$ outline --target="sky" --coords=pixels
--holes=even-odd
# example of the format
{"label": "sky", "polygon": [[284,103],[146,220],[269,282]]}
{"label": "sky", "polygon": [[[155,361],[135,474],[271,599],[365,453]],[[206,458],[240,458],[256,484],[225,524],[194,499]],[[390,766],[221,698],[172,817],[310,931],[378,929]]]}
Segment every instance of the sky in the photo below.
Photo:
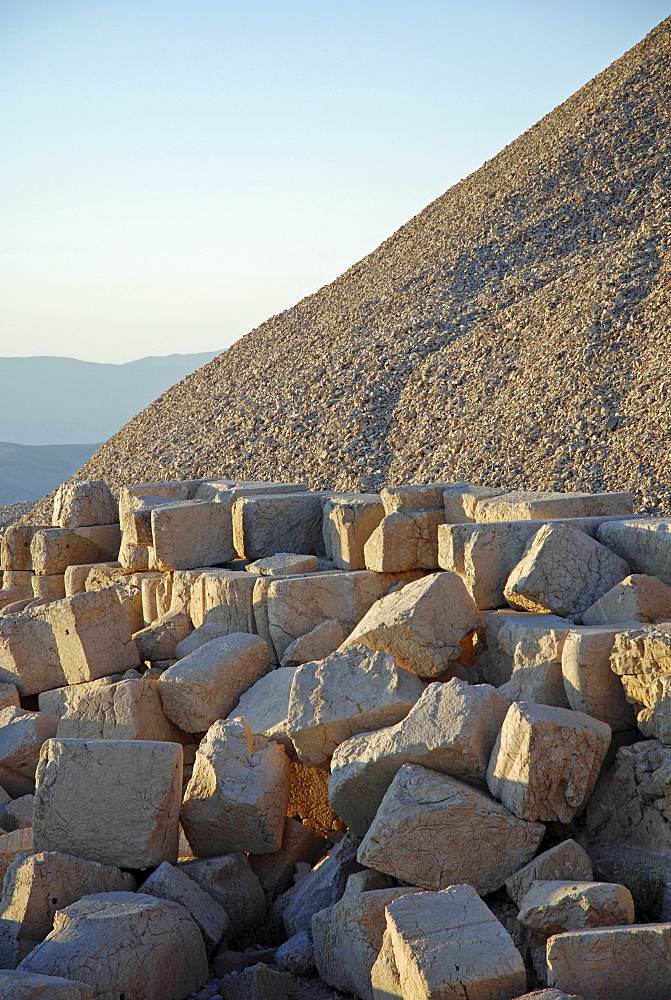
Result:
{"label": "sky", "polygon": [[58,355],[118,364],[145,356],[222,350],[257,324],[333,280],[454,183],[477,168],[639,40],[671,11],[667,0],[189,0],[2,0],[0,7],[0,219],[0,356]]}

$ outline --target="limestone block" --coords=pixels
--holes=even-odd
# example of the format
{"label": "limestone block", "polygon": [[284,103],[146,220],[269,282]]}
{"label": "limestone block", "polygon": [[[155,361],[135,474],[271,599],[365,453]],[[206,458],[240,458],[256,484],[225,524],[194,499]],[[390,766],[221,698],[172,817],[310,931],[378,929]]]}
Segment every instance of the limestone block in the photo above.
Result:
{"label": "limestone block", "polygon": [[243,571],[208,570],[203,573],[203,607],[200,615],[192,608],[191,618],[196,627],[206,623],[216,623],[221,629],[220,634],[228,634],[238,632],[257,633],[253,609],[253,595],[256,577]]}
{"label": "limestone block", "polygon": [[311,767],[292,759],[291,764],[291,788],[287,814],[291,818],[299,819],[302,823],[311,827],[324,836],[329,836],[333,830],[343,829],[343,825],[332,808],[328,795],[328,773],[320,768]]}
{"label": "limestone block", "polygon": [[323,501],[323,533],[326,557],[331,559],[337,568],[348,570],[365,569],[364,545],[384,516],[384,508],[379,494],[351,494],[341,496],[335,495]]}
{"label": "limestone block", "polygon": [[633,512],[634,494],[627,492],[594,494],[586,493],[571,493],[539,492],[520,490],[503,492],[497,496],[479,498],[476,504],[474,520],[481,522],[529,520],[547,520],[616,515],[625,516]]}
{"label": "limestone block", "polygon": [[374,1000],[389,1000],[393,997],[402,1000],[403,992],[398,971],[396,964],[391,934],[388,928],[385,929],[380,950],[371,970],[371,987]]}
{"label": "limestone block", "polygon": [[15,968],[24,957],[52,931],[56,912],[89,894],[123,891],[132,892],[137,887],[133,876],[113,867],[55,852],[18,855],[7,870],[0,900],[0,962],[4,968]]}
{"label": "limestone block", "polygon": [[500,489],[464,482],[451,485],[443,491],[443,501],[445,513],[445,523],[449,524],[466,523],[471,523],[477,520],[475,513],[477,503],[480,499],[498,496],[506,491]]}
{"label": "limestone block", "polygon": [[[571,629],[567,634],[562,651],[562,672],[565,691],[571,709],[587,714],[608,724],[615,733],[636,728],[636,713],[627,700],[622,682],[611,669],[610,658],[615,640],[619,632],[628,629],[625,624],[616,626],[594,626]],[[630,628],[636,628],[635,623],[630,623]]]}
{"label": "limestone block", "polygon": [[0,781],[5,784],[6,771],[33,782],[42,744],[55,735],[58,724],[58,717],[38,712],[27,711],[15,706],[0,709],[0,767],[4,770]]}
{"label": "limestone block", "polygon": [[242,694],[268,672],[270,666],[267,644],[258,636],[235,633],[211,641],[205,644],[167,669],[160,677],[158,683],[165,714],[183,731],[196,733],[204,732],[217,720],[227,716]]}
{"label": "limestone block", "polygon": [[[105,687],[124,679],[124,674],[119,673],[80,684],[63,686],[40,693],[38,697],[39,711],[55,715],[60,718],[65,715],[71,701],[75,704],[81,699],[88,698],[89,692],[94,699],[98,688]],[[138,671],[133,671],[132,676],[139,676]]]}
{"label": "limestone block", "polygon": [[26,794],[8,802],[6,806],[1,810],[0,826],[8,832],[28,827],[32,827],[33,821],[34,795],[30,794]]}
{"label": "limestone block", "polygon": [[192,776],[185,791],[181,814],[181,823],[190,845],[197,856],[209,857],[241,850],[261,854],[280,850],[290,788],[290,763],[281,745],[253,735],[245,718],[219,720],[212,725],[197,752]]}
{"label": "limestone block", "polygon": [[414,1000],[429,1000],[440,997],[486,997],[495,1000],[507,1000],[526,988],[526,975],[522,958],[510,936],[470,885],[454,884],[440,892],[403,895],[386,906],[386,918],[397,971],[403,997]]}
{"label": "limestone block", "polygon": [[315,974],[316,970],[314,962],[314,949],[311,932],[305,930],[293,935],[276,950],[275,961],[281,970],[289,972],[297,976],[309,976]]}
{"label": "limestone block", "polygon": [[40,575],[63,574],[69,565],[116,560],[119,552],[121,537],[118,524],[109,524],[89,527],[43,529],[35,533],[31,543],[31,556],[34,572]]}
{"label": "limestone block", "polygon": [[560,881],[575,880],[588,883],[593,880],[592,864],[589,856],[585,850],[573,840],[569,839],[544,852],[514,873],[505,883],[508,895],[519,907],[535,881]]}
{"label": "limestone block", "polygon": [[665,743],[671,743],[671,623],[659,623],[616,633],[610,658],[611,671],[620,679],[627,701],[633,705],[637,713],[637,726],[645,736],[658,739]]}
{"label": "limestone block", "polygon": [[65,597],[64,574],[53,574],[55,575],[43,576],[33,575],[31,581],[34,598],[46,598],[49,600],[57,600]]}
{"label": "limestone block", "polygon": [[633,574],[644,574],[659,578],[664,584],[671,584],[671,518],[658,518],[643,517],[617,520],[601,525],[597,533],[598,540],[627,561]]}
{"label": "limestone block", "polygon": [[201,566],[188,569],[179,569],[164,574],[164,584],[166,588],[166,596],[169,606],[168,610],[173,614],[186,613],[190,619],[194,620],[192,613],[195,607],[202,603],[202,598],[204,575],[207,571],[206,567]]}
{"label": "limestone block", "polygon": [[513,703],[509,709],[493,750],[487,774],[489,791],[519,818],[534,821],[541,820],[568,823],[583,809],[593,789],[610,744],[611,732],[609,725],[583,714],[564,709],[532,703]]}
{"label": "limestone block", "polygon": [[140,659],[144,661],[149,661],[165,659],[176,659],[176,646],[192,632],[192,626],[187,614],[183,612],[172,613],[168,612],[146,627],[137,632],[133,636]]}
{"label": "limestone block", "polygon": [[337,813],[355,835],[364,836],[392,780],[404,763],[416,764],[469,781],[484,782],[490,755],[507,710],[507,705],[490,685],[471,686],[457,678],[447,683],[431,683],[404,719],[392,727],[355,736],[340,744],[333,754],[329,784],[329,798]]}
{"label": "limestone block", "polygon": [[574,624],[571,620],[558,618],[558,616],[516,611],[508,608],[483,612],[481,626],[478,632],[478,647],[476,661],[480,679],[497,687],[509,681],[512,675],[515,660],[514,654],[517,643],[517,629],[507,628],[508,624],[517,622],[524,627],[531,626],[542,629],[548,626],[560,627],[568,620],[570,628]]}
{"label": "limestone block", "polygon": [[19,692],[25,695],[33,694],[68,683],[60,659],[56,640],[52,626],[44,617],[37,617],[37,609],[29,609],[19,612],[0,616],[0,681],[15,685]]}
{"label": "limestone block", "polygon": [[82,983],[60,977],[48,976],[21,971],[1,969],[0,974],[0,1000],[96,1000],[92,987]]}
{"label": "limestone block", "polygon": [[385,907],[398,897],[418,890],[403,888],[388,888],[362,892],[351,892],[347,890],[339,901],[331,907],[317,912],[312,919],[312,933],[314,945],[314,960],[321,980],[344,993],[351,994],[364,1000],[374,1000],[371,982],[371,971],[380,950],[386,925]]}
{"label": "limestone block", "polygon": [[288,552],[280,552],[251,562],[245,568],[246,572],[268,576],[281,576],[316,572],[319,567],[319,561],[316,555],[307,555]]}
{"label": "limestone block", "polygon": [[249,854],[250,866],[257,876],[270,902],[291,886],[296,864],[304,861],[311,865],[324,855],[327,844],[327,840],[314,829],[288,817],[285,821],[280,849],[271,853]]}
{"label": "limestone block", "polygon": [[573,624],[570,620],[549,614],[524,614],[507,616],[501,623],[496,636],[496,645],[504,657],[512,659],[512,672],[509,680],[498,688],[499,694],[509,702],[518,701],[528,701],[564,708],[570,707],[564,684],[562,669],[562,653],[566,638]]}
{"label": "limestone block", "polygon": [[374,650],[381,650],[392,655],[400,665],[423,677],[430,678],[440,676],[460,662],[467,662],[472,655],[473,636],[480,623],[479,615],[459,576],[453,573],[435,573],[405,585],[401,590],[381,598],[365,615],[348,637],[344,645],[363,644]]}
{"label": "limestone block", "polygon": [[88,526],[109,525],[119,521],[118,504],[105,482],[100,481],[74,482],[63,483],[57,490],[54,499],[52,525],[66,528],[74,528]]}
{"label": "limestone block", "polygon": [[385,486],[381,491],[381,498],[386,516],[396,512],[438,510],[444,510],[443,492],[454,484],[438,483],[432,483],[423,485]]}
{"label": "limestone block", "polygon": [[174,862],[177,858],[179,810],[182,784],[182,747],[174,743],[143,741],[104,741],[51,739],[44,745],[37,770],[34,813],[35,851],[54,850],[129,869],[156,866],[163,861]]}
{"label": "limestone block", "polygon": [[4,682],[6,683],[0,683],[0,709],[14,706],[18,707],[20,704],[18,689],[14,683]]}
{"label": "limestone block", "polygon": [[58,723],[57,735],[59,739],[113,740],[145,740],[184,743],[187,737],[166,717],[163,708],[157,680],[140,677],[129,677],[112,684],[74,685],[68,689],[65,710]]}
{"label": "limestone block", "polygon": [[[481,896],[501,888],[509,877],[533,856],[543,835],[544,826],[539,823],[523,821],[481,792],[455,779],[412,764],[406,764],[396,774],[359,849],[358,858],[362,864],[426,889],[441,889],[460,880],[469,882]],[[428,850],[418,851],[419,843],[430,846]]]}
{"label": "limestone block", "polygon": [[164,862],[142,884],[142,891],[158,898],[171,900],[185,907],[201,931],[206,947],[211,948],[217,945],[229,926],[229,919],[223,907],[182,870]]}
{"label": "limestone block", "polygon": [[282,743],[288,751],[293,752],[293,746],[288,729],[288,714],[290,693],[296,671],[296,667],[285,667],[272,670],[260,679],[242,695],[236,705],[229,714],[229,718],[245,717],[253,733]]}
{"label": "limestone block", "polygon": [[191,860],[180,862],[177,869],[186,874],[214,899],[223,908],[230,920],[230,933],[233,935],[248,927],[256,925],[265,917],[266,909],[264,893],[257,877],[251,869],[246,855],[242,853],[234,853],[215,858]]}
{"label": "limestone block", "polygon": [[116,595],[125,617],[131,636],[145,627],[143,616],[142,607],[142,596],[140,587],[133,585],[130,581],[132,577],[127,577],[128,582],[116,584],[111,587]]}
{"label": "limestone block", "polygon": [[32,827],[26,827],[4,834],[0,835],[0,879],[4,879],[6,873],[10,865],[18,855],[33,852],[33,831]]}
{"label": "limestone block", "polygon": [[393,658],[386,653],[370,651],[366,646],[359,645],[340,650],[325,659],[297,667],[289,699],[288,730],[301,760],[313,766],[326,766],[336,747],[346,739],[358,733],[394,724],[404,717],[423,692],[424,686],[413,674],[397,665]]}
{"label": "limestone block", "polygon": [[124,537],[130,543],[136,545],[153,546],[153,539],[151,521],[151,513],[154,508],[171,504],[176,505],[181,502],[172,497],[159,497],[144,495],[138,495],[133,498],[132,504],[124,502],[120,518],[120,522]]}
{"label": "limestone block", "polygon": [[645,925],[583,930],[554,935],[547,942],[548,985],[570,992],[579,992],[588,1000],[659,1000],[671,996],[671,966],[667,960],[671,943],[671,923],[659,923]]}
{"label": "limestone block", "polygon": [[358,840],[348,834],[330,851],[326,858],[319,862],[306,877],[279,898],[276,905],[282,917],[286,933],[292,935],[302,931],[310,931],[314,914],[334,904],[343,896],[350,876],[362,868],[357,861]]}
{"label": "limestone block", "polygon": [[7,526],[2,537],[0,552],[0,566],[5,571],[17,571],[32,572],[32,561],[30,551],[32,540],[37,531],[47,527],[46,525],[21,524],[14,523]]}
{"label": "limestone block", "polygon": [[241,996],[248,1000],[290,1000],[298,994],[298,984],[291,974],[272,969],[260,962],[254,965],[250,965],[237,975],[231,974],[226,976],[219,981],[218,987],[222,1000],[240,1000]]}
{"label": "limestone block", "polygon": [[238,556],[252,561],[281,552],[293,552],[324,556],[325,550],[322,532],[322,498],[328,498],[331,494],[327,491],[315,491],[241,497],[233,503],[232,512],[234,545]]}
{"label": "limestone block", "polygon": [[142,609],[143,620],[146,625],[150,624],[160,617],[157,608],[157,591],[159,584],[163,578],[163,574],[157,573],[142,573],[141,591]]}
{"label": "limestone block", "polygon": [[234,557],[230,511],[226,504],[193,501],[188,503],[176,503],[153,508],[151,514],[153,545],[155,552],[156,568],[163,570],[186,569],[223,563]]}
{"label": "limestone block", "polygon": [[634,902],[630,892],[624,885],[606,882],[550,881],[535,881],[521,902],[518,919],[522,925],[533,932],[546,938],[557,933],[580,930],[588,928],[634,924]]}
{"label": "limestone block", "polygon": [[217,616],[213,616],[194,629],[176,645],[172,659],[180,659],[195,651],[207,643],[230,634],[230,629]]}
{"label": "limestone block", "polygon": [[150,568],[150,550],[148,546],[132,544],[124,534],[121,539],[120,545],[118,551],[118,560],[123,569],[127,572],[147,572]]}
{"label": "limestone block", "polygon": [[582,614],[582,622],[586,625],[598,625],[636,621],[647,623],[671,619],[671,588],[657,578],[640,574],[634,574],[627,577],[609,591]]}
{"label": "limestone block", "polygon": [[532,611],[547,611],[566,616],[581,614],[616,584],[629,574],[629,566],[621,558],[587,535],[567,525],[548,524],[540,529],[529,544],[522,558],[509,577],[504,590],[505,597],[512,606]]}
{"label": "limestone block", "polygon": [[309,632],[299,637],[287,647],[280,662],[281,667],[295,667],[316,660],[323,659],[337,650],[347,637],[344,628],[335,620],[331,619],[321,623]]}
{"label": "limestone block", "polygon": [[364,545],[364,556],[366,568],[378,572],[401,572],[417,569],[434,570],[438,568],[438,526],[444,523],[444,510],[424,511],[401,511],[387,515],[374,530]]}
{"label": "limestone block", "polygon": [[50,975],[59,975],[88,983],[100,998],[123,996],[125,1000],[180,1000],[202,987],[208,978],[207,958],[201,934],[185,908],[173,902],[142,893],[108,892],[86,896],[56,913],[53,931],[21,963],[22,970]]}

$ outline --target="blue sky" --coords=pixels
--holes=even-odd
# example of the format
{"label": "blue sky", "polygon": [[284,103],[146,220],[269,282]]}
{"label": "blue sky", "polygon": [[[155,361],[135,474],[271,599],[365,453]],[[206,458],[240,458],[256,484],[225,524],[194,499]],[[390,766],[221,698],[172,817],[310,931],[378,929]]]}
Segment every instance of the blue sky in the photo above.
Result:
{"label": "blue sky", "polygon": [[221,349],[268,317],[332,280],[460,178],[474,170],[635,43],[671,11],[669,0],[536,0],[412,0],[339,0],[121,0],[3,0],[0,10],[0,131],[5,143],[0,165],[0,208],[3,230],[0,270],[0,356],[49,354],[120,363],[146,355]]}

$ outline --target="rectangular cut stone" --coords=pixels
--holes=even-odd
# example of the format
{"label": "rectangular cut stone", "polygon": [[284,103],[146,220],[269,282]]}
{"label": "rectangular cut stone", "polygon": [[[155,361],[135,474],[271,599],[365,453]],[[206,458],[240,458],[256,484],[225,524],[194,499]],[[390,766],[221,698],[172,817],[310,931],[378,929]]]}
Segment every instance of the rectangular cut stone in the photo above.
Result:
{"label": "rectangular cut stone", "polygon": [[381,497],[386,515],[401,511],[413,511],[444,510],[443,492],[453,484],[437,483],[420,485],[394,486],[384,487],[381,492]]}
{"label": "rectangular cut stone", "polygon": [[633,512],[634,495],[628,492],[592,494],[588,493],[562,493],[526,491],[506,491],[497,496],[479,499],[475,505],[474,520],[482,522],[577,518],[586,517],[627,515]]}
{"label": "rectangular cut stone", "polygon": [[55,575],[43,576],[33,575],[32,582],[33,595],[37,598],[44,598],[50,601],[62,599],[66,596],[65,591],[64,574],[53,574]]}
{"label": "rectangular cut stone", "polygon": [[216,947],[229,925],[229,919],[223,908],[214,899],[183,871],[164,861],[142,885],[142,891],[158,898],[173,900],[186,908],[200,929],[207,948]]}
{"label": "rectangular cut stone", "polygon": [[401,511],[386,515],[364,544],[364,558],[367,569],[379,572],[402,572],[415,569],[438,569],[438,526],[444,523],[444,510]]}
{"label": "rectangular cut stone", "polygon": [[325,550],[322,528],[322,501],[333,495],[328,491],[316,492],[299,492],[238,498],[233,505],[233,539],[236,552],[242,558],[253,560],[287,551],[324,556]]}
{"label": "rectangular cut stone", "polygon": [[33,537],[37,531],[47,527],[38,525],[13,523],[7,526],[2,537],[0,561],[0,567],[5,571],[32,571],[32,561],[30,549]]}
{"label": "rectangular cut stone", "polygon": [[627,701],[634,705],[637,712],[637,725],[643,734],[666,743],[671,743],[671,622],[662,623],[635,628],[629,631],[620,631],[615,636],[610,658],[611,671],[620,679]]}
{"label": "rectangular cut stone", "polygon": [[45,975],[25,971],[0,969],[0,1000],[95,1000],[93,988],[83,983],[57,976]]}
{"label": "rectangular cut stone", "polygon": [[323,532],[326,557],[332,560],[337,568],[348,570],[365,569],[364,548],[365,544],[384,516],[384,508],[379,494],[351,495],[335,495],[323,501]]}
{"label": "rectangular cut stone", "polygon": [[578,712],[582,712],[608,724],[615,733],[636,728],[636,714],[633,707],[627,701],[622,681],[611,669],[610,657],[617,635],[621,632],[637,628],[637,623],[633,622],[628,624],[576,627],[568,631],[562,650],[562,673],[564,686],[570,708]]}
{"label": "rectangular cut stone", "polygon": [[88,563],[112,561],[117,559],[121,542],[121,536],[118,523],[90,527],[41,529],[35,533],[31,543],[31,556],[34,572],[41,575],[64,574],[68,566]]}
{"label": "rectangular cut stone", "polygon": [[118,504],[106,483],[102,480],[67,482],[60,485],[56,492],[54,499],[52,522],[54,526],[73,528],[87,526],[108,525],[119,521]]}
{"label": "rectangular cut stone", "polygon": [[201,501],[194,501],[187,504],[169,504],[153,508],[151,515],[151,525],[156,568],[162,570],[187,569],[226,562],[234,557],[230,511],[226,505]]}
{"label": "rectangular cut stone", "polygon": [[53,628],[50,622],[43,617],[35,617],[35,609],[22,612],[0,616],[0,681],[14,683],[21,694],[28,695],[35,694],[53,688],[58,688],[68,682],[63,669]]}
{"label": "rectangular cut stone", "polygon": [[179,812],[182,786],[182,747],[176,743],[141,741],[107,741],[51,739],[44,744],[37,772],[34,811],[35,851],[56,851],[130,869],[158,866],[162,861],[177,861]]}
{"label": "rectangular cut stone", "polygon": [[285,820],[280,850],[270,853],[249,854],[249,864],[259,879],[269,901],[288,889],[293,883],[296,866],[299,862],[314,864],[325,852],[328,846],[326,839],[314,829],[288,816]]}
{"label": "rectangular cut stone", "polygon": [[584,625],[599,625],[635,621],[646,623],[671,619],[671,588],[657,578],[639,574],[632,574],[616,585],[582,614],[581,618]]}
{"label": "rectangular cut stone", "polygon": [[509,680],[498,688],[500,695],[508,701],[530,701],[565,708],[570,707],[564,687],[562,672],[562,650],[569,631],[573,624],[572,620],[545,613],[522,614],[504,617],[496,638],[498,648],[506,659],[512,658],[512,672]]}
{"label": "rectangular cut stone", "polygon": [[597,927],[632,925],[634,921],[634,902],[630,891],[622,884],[603,882],[572,880],[537,880],[523,898],[517,920],[532,933],[546,938],[553,934]]}
{"label": "rectangular cut stone", "polygon": [[443,491],[443,499],[445,514],[445,523],[471,523],[477,520],[475,513],[478,501],[485,498],[495,497],[505,492],[505,490],[464,482],[452,485]]}
{"label": "rectangular cut stone", "polygon": [[177,869],[186,874],[214,899],[224,909],[230,920],[230,933],[233,934],[258,924],[264,919],[266,912],[265,896],[258,879],[250,867],[247,857],[242,851],[214,858],[196,859],[180,862]]}
{"label": "rectangular cut stone", "polygon": [[69,686],[66,707],[58,725],[57,738],[70,739],[152,740],[183,743],[186,737],[164,714],[157,680],[138,677],[130,677],[111,684],[86,684]]}
{"label": "rectangular cut stone", "polygon": [[657,577],[667,584],[671,584],[671,518],[640,517],[616,520],[611,523],[602,525],[597,532],[597,539],[627,561],[633,573],[638,573]]}
{"label": "rectangular cut stone", "polygon": [[254,633],[257,631],[253,612],[253,597],[255,577],[244,571],[208,570],[202,574],[202,595],[200,609],[196,600],[192,600],[191,615],[193,623],[197,627],[206,622],[216,622],[221,629],[221,635],[236,632]]}
{"label": "rectangular cut stone", "polygon": [[544,880],[568,880],[591,881],[593,877],[592,863],[586,851],[573,840],[569,839],[542,853],[512,875],[506,882],[506,890],[511,899],[519,906],[535,881]]}

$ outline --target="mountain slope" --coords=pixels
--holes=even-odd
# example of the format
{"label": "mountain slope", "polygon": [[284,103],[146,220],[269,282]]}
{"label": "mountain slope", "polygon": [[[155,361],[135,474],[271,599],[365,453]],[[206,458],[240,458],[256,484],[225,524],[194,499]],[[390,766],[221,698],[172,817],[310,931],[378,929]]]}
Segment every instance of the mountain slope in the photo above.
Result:
{"label": "mountain slope", "polygon": [[207,474],[248,478],[305,477],[311,485],[367,490],[383,483],[467,478],[499,485],[598,490],[632,488],[642,494],[643,508],[671,511],[669,416],[671,382],[671,17],[629,52],[468,178],[458,183],[339,279],[257,328],[195,374],[161,396],[102,446],[78,476],[105,477],[111,482]]}

